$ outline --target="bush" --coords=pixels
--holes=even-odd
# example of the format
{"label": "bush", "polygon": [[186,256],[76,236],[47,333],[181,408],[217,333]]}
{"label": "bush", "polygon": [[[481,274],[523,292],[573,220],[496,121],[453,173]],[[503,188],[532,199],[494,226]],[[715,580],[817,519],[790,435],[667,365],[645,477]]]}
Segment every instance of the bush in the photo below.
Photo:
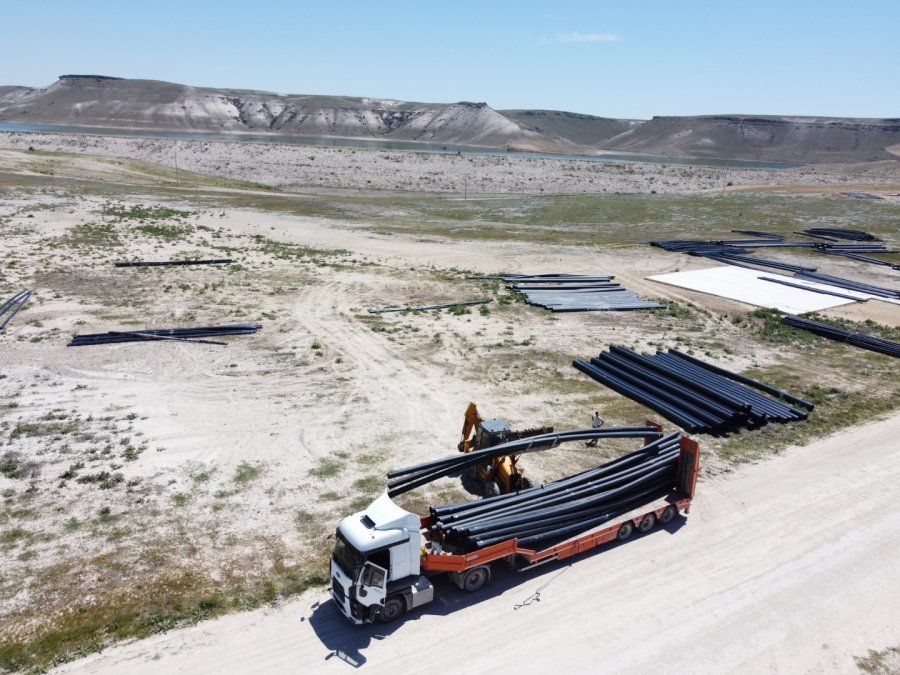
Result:
{"label": "bush", "polygon": [[23,463],[14,455],[10,453],[5,456],[0,462],[0,473],[6,477],[12,479],[18,479],[25,478],[28,472]]}

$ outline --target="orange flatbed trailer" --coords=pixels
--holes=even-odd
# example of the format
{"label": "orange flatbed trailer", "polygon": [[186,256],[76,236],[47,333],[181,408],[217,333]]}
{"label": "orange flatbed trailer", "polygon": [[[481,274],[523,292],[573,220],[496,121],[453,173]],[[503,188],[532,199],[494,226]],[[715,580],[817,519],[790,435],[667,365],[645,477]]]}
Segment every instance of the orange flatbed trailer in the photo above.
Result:
{"label": "orange flatbed trailer", "polygon": [[[476,567],[487,565],[501,559],[525,567],[533,566],[557,560],[561,560],[616,540],[625,541],[635,530],[648,531],[658,522],[668,522],[678,512],[688,513],[695,490],[699,468],[699,445],[693,440],[683,435],[680,440],[680,453],[676,476],[676,484],[667,496],[654,500],[615,519],[610,523],[568,539],[551,547],[539,550],[520,547],[516,538],[471,552],[455,553],[442,550],[435,544],[431,527],[435,520],[430,516],[421,519],[422,533],[425,543],[421,558],[421,570],[426,573],[450,572],[459,574]],[[671,506],[678,510],[673,513]]]}

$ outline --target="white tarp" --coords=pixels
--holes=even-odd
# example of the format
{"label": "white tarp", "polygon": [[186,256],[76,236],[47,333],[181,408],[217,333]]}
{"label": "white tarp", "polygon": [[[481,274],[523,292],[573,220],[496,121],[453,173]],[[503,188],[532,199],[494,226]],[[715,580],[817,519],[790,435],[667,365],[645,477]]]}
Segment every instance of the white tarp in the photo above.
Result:
{"label": "white tarp", "polygon": [[767,277],[813,288],[821,288],[862,299],[873,297],[865,294],[798,279],[793,277],[728,265],[721,267],[651,276],[649,280],[739,301],[756,306],[777,309],[790,314],[798,314],[850,304],[853,300],[818,293],[763,280],[758,277]]}

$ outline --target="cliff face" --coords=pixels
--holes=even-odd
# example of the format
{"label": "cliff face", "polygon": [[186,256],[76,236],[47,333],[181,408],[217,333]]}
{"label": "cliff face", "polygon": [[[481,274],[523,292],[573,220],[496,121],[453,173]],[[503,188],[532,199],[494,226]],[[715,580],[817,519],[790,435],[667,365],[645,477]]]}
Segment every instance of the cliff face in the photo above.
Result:
{"label": "cliff face", "polygon": [[256,91],[198,88],[165,82],[68,75],[46,88],[34,89],[11,87],[0,88],[0,121],[54,124],[203,131],[262,132],[318,136],[339,136],[427,141],[431,142],[503,146],[511,143],[528,145],[532,140],[555,142],[553,138],[525,129],[483,103],[425,104],[364,98],[284,95]]}
{"label": "cliff face", "polygon": [[66,75],[47,88],[0,86],[0,121],[28,123],[207,132],[268,132],[289,135],[390,139],[568,153],[593,153],[602,149],[681,157],[734,159],[804,163],[873,161],[898,158],[887,149],[900,147],[900,119],[868,120],[735,115],[690,117],[656,117],[648,122],[612,119],[559,111],[533,110],[496,111],[485,103],[434,104],[342,96],[287,95],[247,90],[200,88],[158,81],[121,79],[95,75]]}
{"label": "cliff face", "polygon": [[25,96],[33,90],[27,87],[11,86],[0,86],[0,110],[3,106],[14,104],[21,98]]}
{"label": "cliff face", "polygon": [[864,119],[732,116],[676,117],[656,117],[640,126],[610,139],[605,145],[610,149],[682,157],[718,157],[738,159],[803,163],[876,161],[897,158],[887,148],[900,142],[900,119]]}

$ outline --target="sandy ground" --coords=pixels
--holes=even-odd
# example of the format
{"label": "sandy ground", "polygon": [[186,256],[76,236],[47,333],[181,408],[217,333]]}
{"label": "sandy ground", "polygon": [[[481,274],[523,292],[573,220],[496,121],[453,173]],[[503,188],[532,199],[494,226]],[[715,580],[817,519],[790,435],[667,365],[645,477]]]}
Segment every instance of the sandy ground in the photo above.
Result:
{"label": "sandy ground", "polygon": [[[4,629],[21,636],[33,623],[9,620],[43,602],[60,606],[55,586],[45,581],[61,565],[87,590],[81,601],[98,602],[105,592],[187,564],[214,578],[237,574],[248,580],[279,566],[300,567],[326,543],[323,538],[356,499],[367,500],[387,470],[454,452],[463,411],[470,400],[481,402],[486,415],[504,417],[516,426],[584,424],[597,399],[613,395],[581,380],[568,364],[571,354],[591,354],[599,343],[621,339],[619,321],[594,315],[534,313],[523,323],[522,306],[457,316],[444,312],[373,318],[364,308],[478,297],[485,292],[459,275],[439,276],[456,267],[482,272],[552,269],[566,260],[570,271],[594,271],[616,266],[616,254],[560,247],[504,242],[485,242],[473,258],[470,243],[400,238],[350,229],[319,219],[240,209],[201,212],[183,221],[214,226],[171,244],[134,236],[126,250],[56,253],[53,241],[85,223],[97,222],[103,199],[29,195],[6,202],[9,259],[18,262],[7,270],[9,285],[39,270],[35,299],[1,337],[5,377],[0,380],[0,424],[4,424],[0,458],[10,453],[28,466],[28,478],[0,477],[5,510],[2,532],[20,531],[4,550],[11,557],[0,583]],[[230,340],[227,349],[168,344],[65,348],[69,334],[257,320],[265,326],[257,336]],[[240,247],[241,271],[213,268],[113,269],[116,258],[168,259],[178,252],[204,250],[214,243]],[[348,250],[319,264],[282,260],[253,251],[256,236],[327,250]],[[644,269],[670,271],[678,261],[652,250],[622,270],[623,283],[640,280]],[[551,394],[530,379],[525,367],[575,384],[575,394]],[[122,480],[108,490],[78,480],[105,472]],[[247,465],[260,470],[260,478],[238,485],[235,472]],[[105,524],[97,513],[109,508],[116,521]],[[559,365],[546,365],[547,354],[559,355]],[[530,469],[540,477],[542,460],[533,461]],[[631,319],[652,327],[652,316]],[[167,563],[151,562],[162,553]]]}
{"label": "sandy ground", "polygon": [[[568,361],[620,342],[644,349],[681,331],[696,340],[722,340],[734,348],[722,364],[733,369],[791,363],[777,348],[750,349],[742,328],[717,316],[747,311],[747,306],[653,283],[644,277],[706,265],[645,246],[628,251],[516,241],[471,241],[374,233],[355,223],[244,208],[199,207],[190,201],[125,198],[123,207],[153,204],[187,210],[188,215],[165,222],[186,232],[173,240],[141,234],[136,223],[116,223],[102,213],[109,200],[52,189],[9,193],[0,201],[4,286],[31,285],[36,298],[0,338],[2,454],[13,451],[32,462],[29,479],[0,478],[5,534],[20,526],[12,542],[4,542],[0,636],[27,634],[33,625],[10,620],[45,603],[77,612],[111,589],[140,593],[142,580],[183,563],[214,579],[257,576],[282,566],[303,568],[306,556],[330,545],[326,534],[357,500],[369,501],[386,470],[453,452],[464,407],[471,400],[517,427],[545,424],[575,427],[599,404],[613,423],[632,424],[645,410],[576,376]],[[830,670],[846,669],[850,655],[890,643],[890,621],[873,622],[899,589],[886,582],[869,591],[845,565],[896,572],[897,525],[887,508],[890,491],[873,488],[897,476],[897,452],[888,442],[900,423],[891,422],[790,453],[767,464],[743,468],[735,479],[705,483],[694,513],[674,538],[659,533],[567,567],[521,577],[498,578],[493,591],[470,607],[444,584],[440,603],[382,637],[377,629],[350,629],[312,592],[282,609],[248,613],[110,651],[69,668],[141,669],[226,672],[346,667],[337,651],[377,669],[418,667],[436,636],[455,636],[448,652],[472,655],[464,673],[509,667],[509,651],[495,648],[497,620],[510,635],[531,630],[520,661],[530,665],[563,653],[579,671],[600,659],[607,671],[690,670],[692,653],[703,670],[715,670],[715,644],[726,668],[752,670],[754,654],[763,654],[763,668],[793,670],[786,651],[792,635],[801,645],[799,663]],[[671,329],[647,313],[553,315],[520,306],[494,306],[489,315],[416,314],[372,319],[365,307],[447,301],[485,292],[460,272],[609,272],[644,297],[692,303],[709,311]],[[262,332],[215,350],[181,343],[70,349],[63,346],[71,333],[260,320]],[[115,270],[113,259],[159,259],[231,249],[241,263],[235,268]],[[122,474],[122,482],[108,490],[62,475],[80,462],[79,476],[101,471]],[[64,565],[78,602],[62,603],[46,580]],[[104,151],[157,160],[152,141],[139,153],[128,139],[108,139]],[[124,242],[107,248],[71,242],[105,227]],[[865,356],[850,355],[863,365],[839,386],[853,392],[869,386]],[[296,147],[270,162],[273,182],[288,179]],[[865,317],[896,324],[899,310],[869,304]],[[197,151],[196,168],[204,171],[204,155],[223,152],[239,163],[235,145]],[[528,466],[540,480],[557,460],[535,457]],[[282,248],[297,245],[323,251],[300,257],[279,257]],[[628,186],[631,173],[609,168],[609,186]],[[240,484],[234,476],[243,464],[259,469],[259,477]],[[538,603],[511,609],[554,577]],[[649,633],[667,637],[632,650],[622,647]],[[842,637],[830,622],[846,616],[855,629]],[[704,477],[726,470],[710,451]],[[799,613],[812,601],[823,611],[807,621]],[[854,461],[845,468],[841,444],[854,447]],[[84,174],[95,177],[110,168],[84,164]],[[338,151],[305,148],[320,161]],[[650,584],[672,569],[680,581]],[[252,178],[248,162],[233,177]],[[616,593],[596,595],[596,580]],[[425,160],[413,154],[409,176]],[[96,515],[111,508],[112,525]],[[565,456],[573,467],[586,458]]]}
{"label": "sandy ground", "polygon": [[58,670],[71,673],[330,672],[412,672],[430,655],[465,673],[507,672],[514,662],[517,670],[627,673],[660,672],[853,672],[853,656],[895,642],[899,627],[900,523],[895,506],[900,493],[900,414],[889,419],[790,451],[761,465],[745,467],[729,478],[703,484],[689,516],[638,540],[576,560],[517,575],[502,572],[477,597],[465,597],[446,582],[438,584],[439,599],[393,627],[351,627],[333,608],[325,591],[310,592],[280,608],[230,617],[111,650]]}
{"label": "sandy ground", "polygon": [[92,154],[135,159],[154,163],[173,171],[182,170],[255,182],[281,188],[322,188],[473,194],[586,194],[616,192],[667,193],[717,189],[743,189],[765,185],[784,185],[830,191],[846,190],[847,174],[853,175],[859,189],[866,189],[894,200],[900,183],[900,162],[881,162],[859,165],[825,165],[773,171],[673,164],[572,161],[509,156],[460,155],[390,150],[374,150],[214,141],[185,141],[39,133],[0,132],[0,148]]}

